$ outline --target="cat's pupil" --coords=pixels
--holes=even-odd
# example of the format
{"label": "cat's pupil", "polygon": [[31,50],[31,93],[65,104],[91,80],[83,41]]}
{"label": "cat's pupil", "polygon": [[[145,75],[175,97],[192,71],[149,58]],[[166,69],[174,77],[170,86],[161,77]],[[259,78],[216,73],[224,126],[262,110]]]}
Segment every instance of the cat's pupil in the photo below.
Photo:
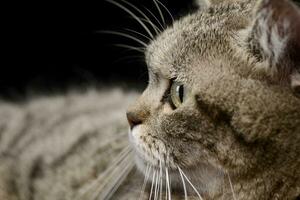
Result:
{"label": "cat's pupil", "polygon": [[184,90],[183,85],[179,85],[178,87],[177,85],[176,91],[181,103],[183,102],[184,94]]}

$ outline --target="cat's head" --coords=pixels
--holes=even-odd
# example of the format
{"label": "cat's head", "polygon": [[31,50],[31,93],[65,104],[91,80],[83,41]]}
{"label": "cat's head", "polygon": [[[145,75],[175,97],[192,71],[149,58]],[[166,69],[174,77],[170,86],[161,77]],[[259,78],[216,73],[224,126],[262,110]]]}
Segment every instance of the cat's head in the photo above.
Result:
{"label": "cat's head", "polygon": [[300,9],[288,0],[234,1],[211,1],[199,0],[202,9],[177,21],[148,45],[145,55],[149,73],[149,82],[148,86],[140,97],[128,110],[127,116],[131,126],[130,139],[137,152],[137,164],[143,171],[148,164],[155,167],[166,166],[170,169],[176,171],[177,166],[200,177],[204,169],[207,174],[218,172],[231,172],[242,174],[255,170],[262,170],[272,165],[276,166],[288,159],[295,159],[290,152],[299,150],[300,116],[300,101],[298,97],[300,84]]}

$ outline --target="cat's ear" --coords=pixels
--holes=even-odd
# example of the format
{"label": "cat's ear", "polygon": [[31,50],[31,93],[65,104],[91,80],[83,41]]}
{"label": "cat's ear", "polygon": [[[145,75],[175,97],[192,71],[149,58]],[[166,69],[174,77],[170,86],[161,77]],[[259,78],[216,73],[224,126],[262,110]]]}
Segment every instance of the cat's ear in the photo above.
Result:
{"label": "cat's ear", "polygon": [[300,94],[300,8],[288,0],[260,0],[254,9],[254,17],[247,40],[247,48],[256,56],[258,60],[266,63],[266,71],[274,80],[286,82],[290,84],[292,88],[296,93]]}

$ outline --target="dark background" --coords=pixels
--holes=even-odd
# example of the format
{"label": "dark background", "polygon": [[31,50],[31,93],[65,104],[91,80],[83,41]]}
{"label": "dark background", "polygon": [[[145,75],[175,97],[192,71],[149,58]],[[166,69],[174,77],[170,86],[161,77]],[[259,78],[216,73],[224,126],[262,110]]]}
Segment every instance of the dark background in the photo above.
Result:
{"label": "dark background", "polygon": [[[146,34],[139,24],[127,13],[114,5],[103,0],[90,2],[86,1],[78,2],[38,2],[21,4],[16,2],[6,15],[3,41],[4,45],[2,46],[4,50],[0,76],[0,97],[5,98],[19,98],[33,91],[37,93],[46,93],[58,91],[64,91],[70,88],[92,85],[105,85],[116,84],[129,87],[134,86],[144,87],[147,82],[147,72],[142,53],[128,50],[113,45],[118,44],[126,44],[134,46],[140,46],[136,42],[119,36],[100,33],[97,31],[104,30],[124,31],[128,28]],[[187,1],[161,0],[168,8],[172,14],[176,18],[193,9],[192,0]],[[127,0],[145,11],[144,6],[150,9],[159,19],[159,15],[152,0]],[[168,25],[172,21],[162,7]],[[125,5],[121,0],[114,0]]]}
{"label": "dark background", "polygon": [[[94,1],[68,2],[45,1],[20,3],[16,1],[6,5],[2,5],[3,15],[1,27],[2,39],[1,46],[2,51],[1,55],[2,61],[0,73],[0,98],[18,99],[28,95],[32,92],[39,93],[63,92],[71,88],[86,87],[90,85],[97,86],[116,84],[126,87],[145,87],[147,80],[147,72],[142,53],[127,50],[113,45],[116,44],[126,44],[134,46],[140,46],[136,42],[114,35],[101,34],[96,31],[105,30],[123,31],[128,28],[147,34],[141,27],[130,15],[119,8],[103,0]],[[170,11],[175,19],[195,9],[191,0],[160,0]],[[147,13],[143,7],[148,7],[159,19],[159,15],[152,0],[125,0],[137,6]],[[170,18],[162,7],[166,21],[170,24]],[[113,0],[125,4],[122,0]]]}

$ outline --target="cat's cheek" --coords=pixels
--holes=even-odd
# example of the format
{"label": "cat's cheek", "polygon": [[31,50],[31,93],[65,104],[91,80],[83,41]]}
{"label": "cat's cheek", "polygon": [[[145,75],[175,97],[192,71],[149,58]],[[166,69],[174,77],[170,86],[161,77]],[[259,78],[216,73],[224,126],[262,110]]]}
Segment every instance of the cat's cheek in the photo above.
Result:
{"label": "cat's cheek", "polygon": [[162,109],[162,113],[167,114],[169,114],[173,112],[173,110],[171,106],[172,105],[165,103],[167,104],[164,104]]}

